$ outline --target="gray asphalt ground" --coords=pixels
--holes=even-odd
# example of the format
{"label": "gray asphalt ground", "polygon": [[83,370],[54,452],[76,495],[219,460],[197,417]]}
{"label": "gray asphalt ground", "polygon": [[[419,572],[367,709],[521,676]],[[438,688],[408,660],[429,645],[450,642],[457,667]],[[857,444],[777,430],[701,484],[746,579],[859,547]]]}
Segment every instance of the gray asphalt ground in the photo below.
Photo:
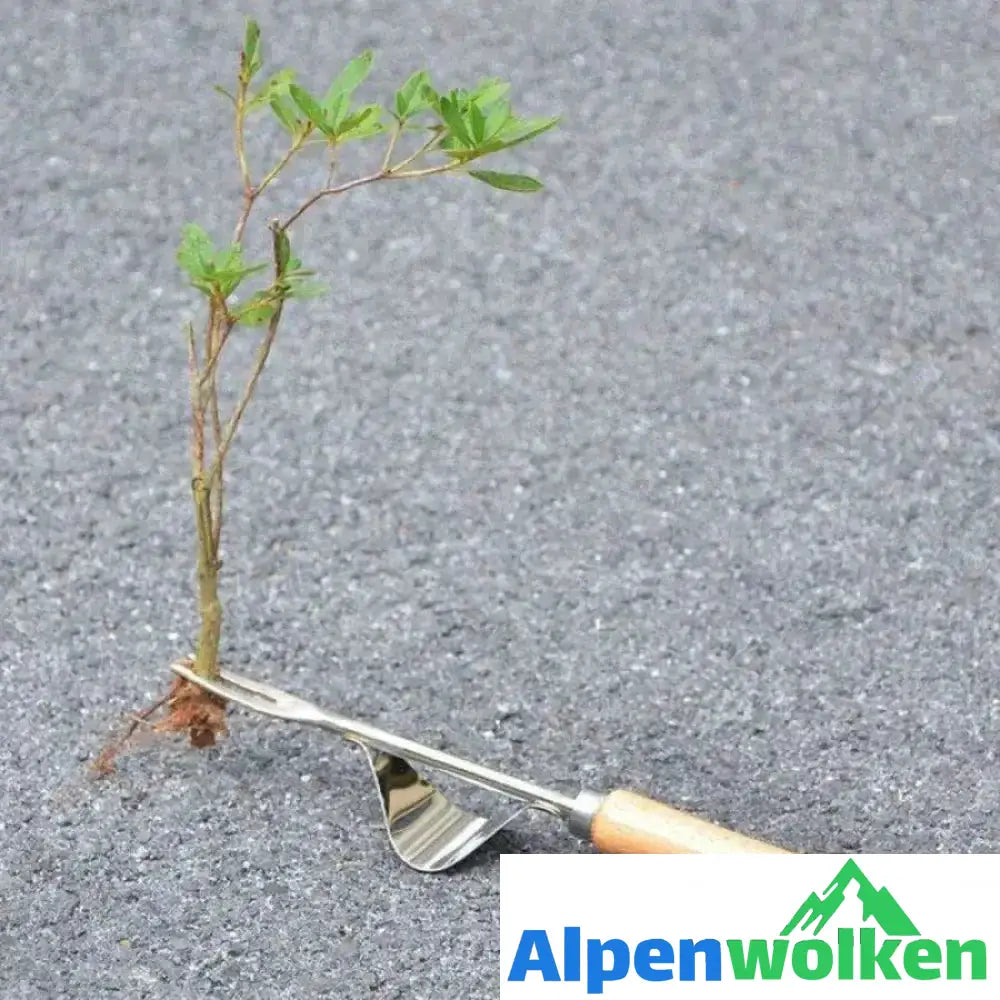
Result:
{"label": "gray asphalt ground", "polygon": [[[295,63],[317,90],[362,46],[380,50],[370,94],[383,96],[423,62],[443,86],[505,75],[525,112],[565,112],[564,127],[508,160],[545,178],[547,193],[528,199],[455,178],[362,190],[317,214],[300,237],[303,255],[335,288],[328,298],[292,309],[235,453],[225,556],[226,662],[339,708],[562,787],[632,785],[734,827],[810,852],[991,852],[1000,848],[1000,715],[998,243],[1000,228],[1000,20],[995,2],[657,2],[355,3],[264,4],[258,12],[273,66]],[[2,394],[0,398],[0,796],[0,997],[492,997],[497,984],[498,854],[581,849],[550,821],[531,817],[449,877],[423,877],[401,869],[384,844],[367,773],[357,753],[323,735],[234,714],[230,740],[209,753],[150,739],[105,783],[88,781],[84,766],[123,715],[163,692],[168,661],[189,649],[194,626],[182,322],[196,307],[172,260],[181,224],[195,218],[221,237],[231,230],[237,191],[225,103],[209,87],[229,79],[243,11],[234,4],[40,3],[3,3]],[[296,203],[323,166],[314,162],[277,190],[275,207]]]}

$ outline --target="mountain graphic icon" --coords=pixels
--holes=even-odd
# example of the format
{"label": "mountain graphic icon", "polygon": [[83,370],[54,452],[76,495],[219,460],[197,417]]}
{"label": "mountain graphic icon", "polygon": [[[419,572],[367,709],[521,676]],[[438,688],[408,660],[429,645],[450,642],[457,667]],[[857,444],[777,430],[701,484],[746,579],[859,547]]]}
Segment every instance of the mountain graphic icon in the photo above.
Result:
{"label": "mountain graphic icon", "polygon": [[796,929],[804,931],[810,929],[817,936],[845,900],[845,889],[853,883],[857,888],[857,895],[862,904],[864,920],[873,919],[887,935],[895,937],[910,936],[919,936],[919,931],[886,887],[876,889],[853,859],[845,863],[821,896],[812,891],[780,934],[786,936]]}

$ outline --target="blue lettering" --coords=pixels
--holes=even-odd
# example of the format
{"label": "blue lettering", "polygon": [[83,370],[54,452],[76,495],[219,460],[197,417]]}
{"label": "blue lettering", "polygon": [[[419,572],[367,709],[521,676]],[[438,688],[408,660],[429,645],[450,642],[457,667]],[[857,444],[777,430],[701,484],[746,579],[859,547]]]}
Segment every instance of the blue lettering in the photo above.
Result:
{"label": "blue lettering", "polygon": [[[526,930],[522,933],[507,981],[524,983],[527,972],[534,971],[541,972],[543,980],[547,982],[560,982],[559,970],[547,934],[544,930]],[[533,956],[537,951],[537,957]]]}
{"label": "blue lettering", "polygon": [[[603,994],[605,982],[620,981],[627,976],[630,966],[630,951],[626,941],[619,939],[610,939],[602,943],[599,939],[587,939],[587,994]],[[604,956],[609,953],[613,961],[610,968],[605,968]]]}
{"label": "blue lettering", "polygon": [[705,973],[704,977],[706,981],[721,981],[721,942],[717,939],[703,939],[696,942],[692,939],[682,939],[679,943],[679,980],[684,981],[693,981],[696,977],[695,959],[698,954],[702,954],[704,958]]}
{"label": "blue lettering", "polygon": [[563,962],[564,968],[563,973],[565,982],[579,982],[581,978],[581,927],[564,927],[564,953]]}
{"label": "blue lettering", "polygon": [[654,982],[664,982],[673,979],[673,971],[668,967],[674,962],[674,953],[672,947],[665,939],[648,939],[641,942],[636,946],[633,963],[636,974],[644,980]]}

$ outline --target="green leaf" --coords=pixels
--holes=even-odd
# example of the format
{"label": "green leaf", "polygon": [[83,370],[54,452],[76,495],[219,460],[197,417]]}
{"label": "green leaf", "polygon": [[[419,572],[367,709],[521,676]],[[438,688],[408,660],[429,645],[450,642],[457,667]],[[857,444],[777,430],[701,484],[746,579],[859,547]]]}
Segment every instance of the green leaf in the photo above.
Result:
{"label": "green leaf", "polygon": [[258,23],[251,19],[246,20],[245,37],[242,53],[241,67],[246,80],[252,78],[260,68],[262,63],[260,44],[260,29]]}
{"label": "green leaf", "polygon": [[400,89],[395,93],[395,110],[398,117],[404,119],[412,116],[432,106],[435,94],[430,82],[429,76],[426,70],[419,70],[410,76]]}
{"label": "green leaf", "polygon": [[468,113],[468,128],[472,139],[474,147],[478,147],[483,141],[485,137],[485,117],[481,109],[474,100],[469,106]]}
{"label": "green leaf", "polygon": [[296,113],[295,108],[290,100],[283,96],[278,96],[271,99],[269,103],[272,111],[284,128],[295,135],[301,127],[301,123]]}
{"label": "green leaf", "polygon": [[259,48],[260,34],[259,24],[255,20],[247,18],[245,25],[245,30],[244,51],[248,56],[257,54]]}
{"label": "green leaf", "polygon": [[241,244],[234,243],[217,252],[208,234],[198,225],[191,223],[183,227],[181,244],[177,252],[178,263],[190,277],[194,286],[208,295],[220,295],[224,298],[228,297],[246,277],[264,270],[266,264],[245,266]]}
{"label": "green leaf", "polygon": [[288,88],[291,98],[308,119],[327,136],[333,138],[335,133],[325,114],[323,109],[309,92],[296,84],[291,83]]}
{"label": "green leaf", "polygon": [[350,95],[344,93],[336,95],[329,105],[324,106],[324,113],[334,133],[338,132],[347,114],[350,102]]}
{"label": "green leaf", "polygon": [[193,279],[206,279],[214,273],[212,262],[215,255],[214,246],[209,236],[202,227],[194,223],[187,223],[182,230],[182,239],[176,255],[179,266]]}
{"label": "green leaf", "polygon": [[475,102],[485,106],[493,103],[506,95],[511,85],[498,78],[483,79],[472,92],[470,96]]}
{"label": "green leaf", "polygon": [[230,92],[220,85],[214,85],[213,89],[227,98],[236,106],[236,99]]}
{"label": "green leaf", "polygon": [[442,119],[447,126],[451,134],[462,147],[469,148],[473,146],[473,142],[456,100],[457,95],[454,90],[449,98],[444,96],[440,97],[439,109]]}
{"label": "green leaf", "polygon": [[273,230],[274,236],[274,248],[276,263],[276,270],[279,275],[283,275],[289,267],[291,255],[290,240],[285,230],[279,227],[275,222]]}
{"label": "green leaf", "polygon": [[257,326],[267,324],[277,308],[270,291],[257,292],[248,301],[235,311],[234,315],[239,323],[250,326]]}
{"label": "green leaf", "polygon": [[336,134],[338,139],[343,140],[364,138],[384,131],[384,127],[380,120],[382,109],[379,105],[368,105],[345,117],[338,125]]}
{"label": "green leaf", "polygon": [[238,243],[232,243],[227,247],[219,251],[214,255],[213,262],[216,271],[227,271],[242,268],[242,246]]}
{"label": "green leaf", "polygon": [[442,146],[443,150],[458,159],[470,159],[513,147],[534,138],[555,126],[560,120],[559,116],[545,119],[540,118],[524,119],[512,117],[502,126],[496,134],[472,151],[464,151],[459,148],[450,147],[446,144]]}
{"label": "green leaf", "polygon": [[328,287],[320,282],[304,280],[298,280],[289,282],[286,293],[287,298],[303,299],[319,297],[328,292]]}
{"label": "green leaf", "polygon": [[511,108],[509,102],[502,100],[493,105],[486,118],[484,133],[484,141],[488,142],[495,137],[500,130],[507,124],[511,117]]}
{"label": "green leaf", "polygon": [[501,148],[508,148],[532,139],[554,127],[560,120],[560,115],[547,118],[531,118],[527,119],[511,118],[500,131],[496,137],[497,141],[503,142]]}
{"label": "green leaf", "polygon": [[530,193],[542,190],[543,186],[538,180],[526,175],[513,174],[481,170],[469,170],[469,175],[493,187],[508,191],[523,193]]}
{"label": "green leaf", "polygon": [[233,293],[246,277],[266,269],[266,263],[247,267],[236,267],[228,269],[218,269],[214,279],[214,283],[222,297],[226,298]]}
{"label": "green leaf", "polygon": [[289,69],[284,69],[273,75],[251,96],[246,105],[248,111],[261,108],[288,94],[289,85],[294,81],[296,71]]}
{"label": "green leaf", "polygon": [[330,86],[322,102],[323,109],[330,109],[342,94],[348,98],[352,93],[369,74],[374,57],[373,51],[368,49],[350,61]]}

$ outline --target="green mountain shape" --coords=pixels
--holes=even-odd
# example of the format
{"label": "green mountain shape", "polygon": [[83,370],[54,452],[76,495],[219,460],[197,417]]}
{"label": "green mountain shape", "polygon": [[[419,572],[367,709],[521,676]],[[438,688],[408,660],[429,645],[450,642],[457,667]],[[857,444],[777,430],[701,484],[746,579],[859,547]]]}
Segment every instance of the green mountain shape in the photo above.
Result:
{"label": "green mountain shape", "polygon": [[782,931],[780,936],[786,936],[796,929],[804,931],[811,927],[813,935],[817,936],[845,900],[845,889],[852,883],[856,884],[858,897],[862,904],[864,920],[873,919],[887,935],[895,937],[910,936],[919,936],[919,931],[886,887],[876,889],[853,859],[845,863],[821,896],[814,892],[809,895]]}

